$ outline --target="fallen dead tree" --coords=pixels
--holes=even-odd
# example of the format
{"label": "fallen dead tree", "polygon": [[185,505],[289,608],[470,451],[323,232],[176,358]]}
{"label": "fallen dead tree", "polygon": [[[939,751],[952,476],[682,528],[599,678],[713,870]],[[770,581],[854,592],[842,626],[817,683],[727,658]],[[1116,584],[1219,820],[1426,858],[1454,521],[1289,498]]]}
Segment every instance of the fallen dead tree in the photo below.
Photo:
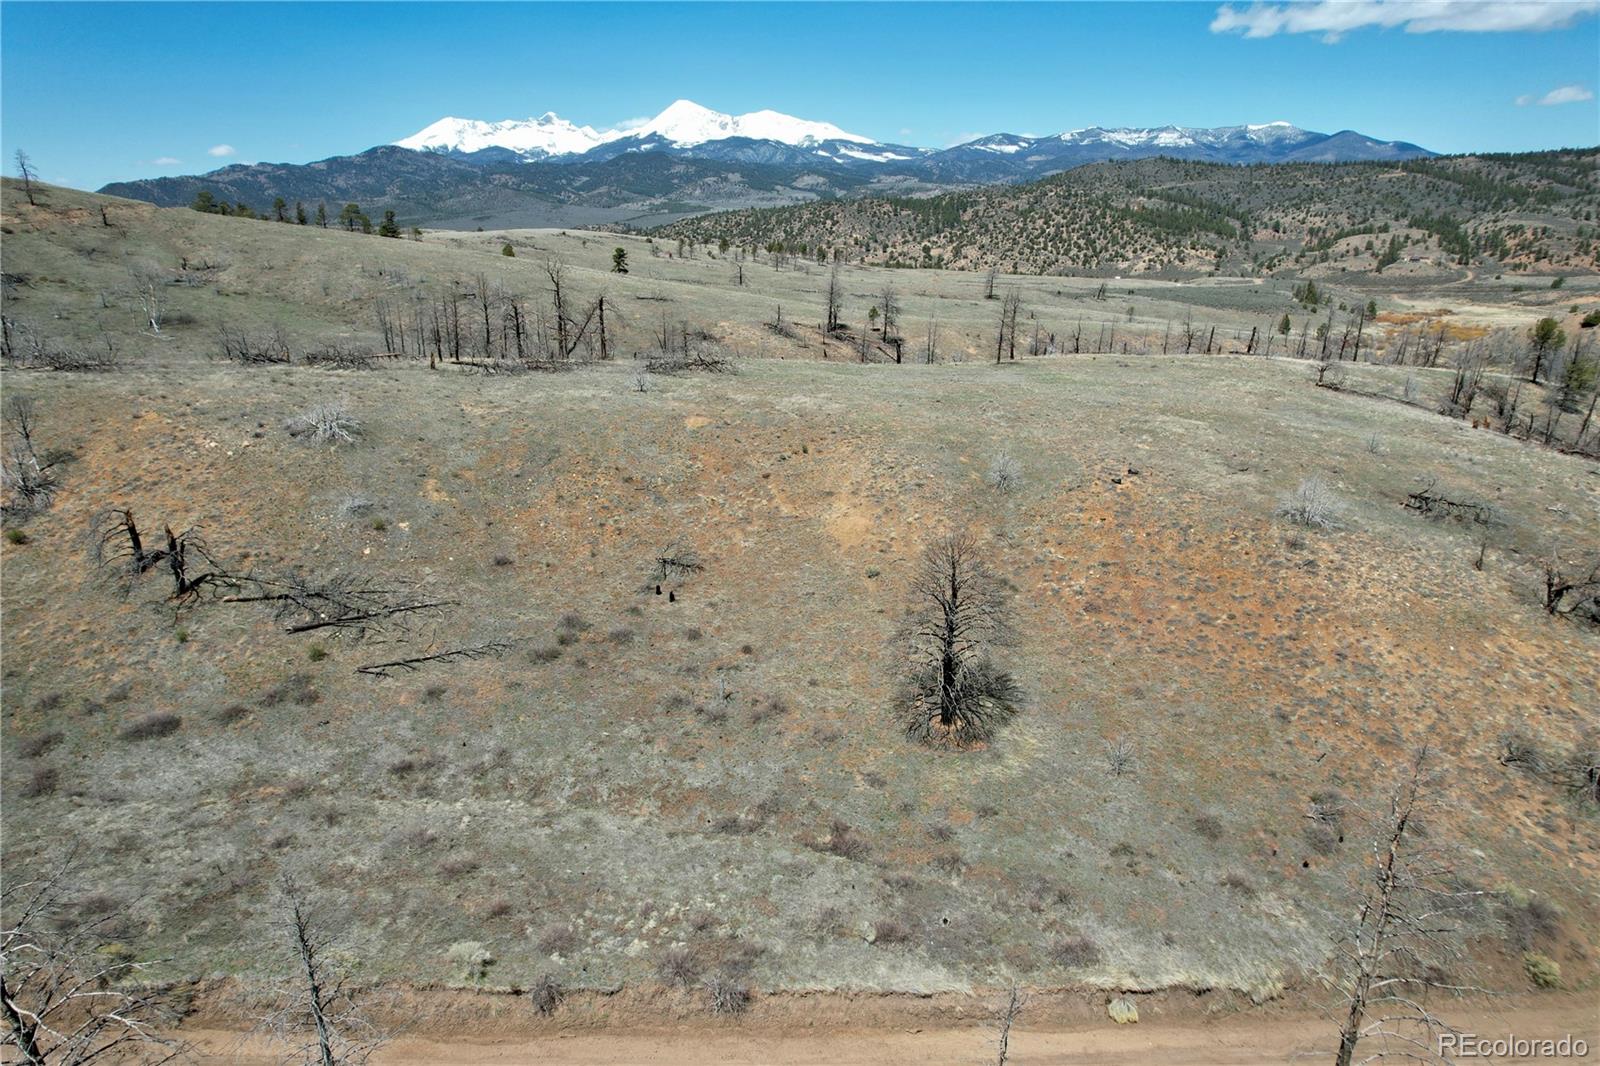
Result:
{"label": "fallen dead tree", "polygon": [[1497,512],[1492,505],[1475,501],[1451,499],[1436,490],[1437,479],[1429,477],[1424,487],[1408,494],[1404,507],[1426,516],[1448,519],[1458,519],[1485,526],[1496,524],[1498,520]]}
{"label": "fallen dead tree", "polygon": [[651,373],[668,375],[687,372],[726,373],[736,372],[732,361],[714,349],[692,348],[687,351],[663,351],[654,354],[646,360],[646,370]]}
{"label": "fallen dead tree", "polygon": [[218,328],[218,342],[223,358],[246,365],[289,365],[293,361],[290,341],[282,329],[277,327],[265,333],[255,334],[234,330],[225,324]]}
{"label": "fallen dead tree", "polygon": [[393,676],[394,671],[415,672],[426,665],[498,657],[510,648],[510,643],[505,641],[492,641],[486,643],[360,666],[356,668],[357,673],[386,678]]}
{"label": "fallen dead tree", "polygon": [[439,615],[452,601],[423,599],[410,590],[384,587],[353,575],[337,575],[325,581],[250,577],[246,580],[251,587],[249,592],[221,596],[220,601],[226,603],[256,603],[272,607],[286,634],[297,634],[323,630],[334,630],[362,637],[374,629],[393,625],[403,628],[413,615]]}
{"label": "fallen dead tree", "polygon": [[[322,579],[236,572],[221,563],[193,528],[177,533],[167,524],[150,544],[130,509],[120,508],[102,512],[93,525],[93,552],[96,564],[114,574],[126,596],[144,575],[165,570],[173,583],[163,599],[179,611],[204,604],[259,605],[270,609],[286,635],[320,633],[360,640],[372,637],[401,645],[412,641],[417,621],[440,621],[456,601],[431,598],[402,583],[387,583],[356,574],[339,574]],[[497,640],[440,651],[432,650],[357,667],[356,672],[379,677],[418,670],[424,666],[495,657],[510,648],[510,641]],[[415,641],[431,649],[431,637]]]}
{"label": "fallen dead tree", "polygon": [[305,365],[334,370],[371,370],[376,368],[378,359],[400,359],[399,353],[390,352],[377,353],[369,349],[329,342],[306,352],[304,357]]}
{"label": "fallen dead tree", "polygon": [[0,316],[0,362],[13,369],[84,373],[107,372],[119,369],[121,365],[120,353],[109,334],[102,334],[97,344],[85,347],[66,345],[50,340],[33,328],[7,316]]}

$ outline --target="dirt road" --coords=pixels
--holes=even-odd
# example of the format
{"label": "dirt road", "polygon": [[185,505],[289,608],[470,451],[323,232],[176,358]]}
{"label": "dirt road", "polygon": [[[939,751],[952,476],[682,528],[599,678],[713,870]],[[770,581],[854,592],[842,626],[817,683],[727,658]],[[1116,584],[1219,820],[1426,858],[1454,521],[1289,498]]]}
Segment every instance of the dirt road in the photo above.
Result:
{"label": "dirt road", "polygon": [[[393,1066],[539,1063],[578,1066],[637,1064],[644,1066],[745,1066],[903,1066],[935,1064],[975,1064],[995,1061],[994,1032],[976,1025],[958,1029],[764,1029],[756,1025],[696,1021],[649,1030],[593,1030],[476,1036],[470,1031],[454,1042],[406,1036],[385,1047],[372,1061]],[[1022,1026],[1012,1034],[1010,1062],[1016,1066],[1244,1066],[1261,1063],[1314,1063],[1331,1059],[1330,1022],[1314,1013],[1274,1014],[1252,1012],[1213,1019],[1154,1020],[1131,1026],[1075,1024],[1064,1028]],[[1557,1061],[1600,1062],[1600,1001],[1592,994],[1518,999],[1451,1013],[1461,1030],[1485,1037],[1558,1037],[1569,1034],[1587,1042],[1588,1056]],[[264,1064],[277,1061],[272,1048],[258,1039],[213,1029],[186,1034],[207,1054],[204,1063]],[[1534,1058],[1500,1057],[1478,1060],[1497,1063],[1552,1061]]]}

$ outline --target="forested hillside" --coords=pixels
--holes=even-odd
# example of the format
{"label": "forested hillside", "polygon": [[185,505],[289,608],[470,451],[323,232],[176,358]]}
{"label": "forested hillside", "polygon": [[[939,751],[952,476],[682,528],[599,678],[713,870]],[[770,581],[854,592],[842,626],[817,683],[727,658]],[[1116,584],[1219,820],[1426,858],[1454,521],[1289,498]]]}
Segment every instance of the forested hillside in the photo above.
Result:
{"label": "forested hillside", "polygon": [[1031,184],[996,186],[923,198],[876,198],[728,212],[679,221],[658,232],[690,241],[778,249],[821,259],[836,255],[882,266],[980,268],[1047,274],[1142,272],[1258,274],[1291,271],[1315,275],[1353,271],[1432,275],[1469,268],[1550,274],[1594,269],[1600,244],[1600,185],[1595,148],[1511,155],[1468,156],[1390,163],[1258,165],[1246,167],[1156,159],[1090,165]]}

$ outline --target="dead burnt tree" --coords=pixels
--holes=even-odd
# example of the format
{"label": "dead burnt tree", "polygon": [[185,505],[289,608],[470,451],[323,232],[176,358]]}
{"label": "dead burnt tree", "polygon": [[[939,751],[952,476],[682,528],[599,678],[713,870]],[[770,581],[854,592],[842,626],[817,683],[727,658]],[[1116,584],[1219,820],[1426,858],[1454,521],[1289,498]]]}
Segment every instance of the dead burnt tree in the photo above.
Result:
{"label": "dead burnt tree", "polygon": [[393,315],[387,301],[379,297],[374,303],[374,314],[382,340],[383,347],[386,352],[398,351],[404,353],[405,334],[402,321]]}
{"label": "dead burnt tree", "polygon": [[279,880],[284,938],[288,943],[294,979],[280,991],[277,1009],[262,1020],[261,1027],[268,1036],[290,1048],[286,1061],[301,1066],[361,1066],[388,1038],[364,1015],[352,979],[338,960],[335,939],[308,894],[291,875],[285,874]]}
{"label": "dead burnt tree", "polygon": [[1009,1059],[1011,1034],[1016,1022],[1026,1005],[1026,999],[1014,982],[1009,988],[1007,999],[996,1011],[996,1024],[998,1029],[997,1046],[997,1066],[1007,1066]]}
{"label": "dead burnt tree", "polygon": [[37,422],[36,405],[31,397],[14,393],[7,395],[4,403],[5,427],[4,451],[0,455],[0,491],[4,492],[0,504],[0,516],[15,521],[21,521],[50,508],[59,487],[59,481],[52,469],[60,463],[60,456],[40,456],[34,436]]}
{"label": "dead burnt tree", "polygon": [[30,158],[24,150],[18,148],[14,157],[19,177],[23,184],[25,196],[30,206],[36,206],[35,193],[33,183],[36,175]]}
{"label": "dead burnt tree", "polygon": [[1199,332],[1190,318],[1186,318],[1179,334],[1183,342],[1183,350],[1185,355],[1191,354],[1194,346],[1199,336]]}
{"label": "dead burnt tree", "polygon": [[898,334],[897,328],[900,308],[897,292],[893,285],[885,284],[880,296],[881,314],[881,338],[885,344],[893,347],[897,364],[902,363],[902,339]]}
{"label": "dead burnt tree", "polygon": [[166,569],[174,583],[166,599],[179,607],[191,604],[207,592],[236,587],[240,579],[224,571],[216,562],[194,528],[176,534],[169,525],[165,525],[157,547],[147,547],[130,509],[111,509],[97,517],[93,526],[93,550],[96,563],[116,574],[126,595],[140,576],[159,568]]}
{"label": "dead burnt tree", "polygon": [[223,358],[245,365],[288,365],[292,363],[292,346],[286,334],[278,327],[263,334],[253,334],[240,330],[235,330],[224,322],[217,330],[218,344]]}
{"label": "dead burnt tree", "polygon": [[28,325],[6,316],[0,316],[0,362],[18,369],[65,372],[107,372],[119,369],[120,359],[115,342],[109,333],[102,333],[99,344],[88,348],[64,345],[51,340]]}
{"label": "dead burnt tree", "polygon": [[1432,997],[1480,991],[1455,976],[1465,964],[1464,942],[1469,921],[1485,892],[1466,887],[1452,851],[1420,828],[1422,820],[1438,810],[1439,779],[1432,768],[1433,755],[1424,747],[1404,769],[1376,819],[1370,849],[1358,879],[1356,910],[1347,928],[1339,933],[1332,970],[1324,979],[1338,995],[1339,1040],[1335,1066],[1351,1066],[1359,1049],[1364,1063],[1390,1057],[1422,1061],[1449,1061],[1440,1054],[1439,1035],[1456,1031],[1433,1012]]}
{"label": "dead burnt tree", "polygon": [[187,1052],[185,1045],[165,1034],[180,1020],[169,995],[141,980],[150,964],[135,961],[120,932],[125,916],[119,909],[88,918],[74,917],[71,855],[48,875],[34,879],[9,868],[0,902],[0,1048],[13,1048],[19,1062],[34,1066],[77,1066],[101,1060],[152,1065],[174,1061]]}
{"label": "dead burnt tree", "polygon": [[1345,381],[1345,372],[1343,367],[1335,362],[1319,361],[1313,373],[1313,383],[1318,387],[1325,388],[1335,391],[1342,391]]}
{"label": "dead burnt tree", "polygon": [[680,588],[690,578],[704,570],[704,565],[698,553],[692,548],[676,542],[659,550],[652,561],[646,576],[643,588],[647,591],[653,588],[656,594],[660,595],[665,587]]}
{"label": "dead burnt tree", "polygon": [[831,266],[828,282],[825,291],[825,311],[823,329],[825,334],[833,334],[841,328],[840,318],[842,306],[842,287],[840,279],[840,264],[836,259]]}
{"label": "dead burnt tree", "polygon": [[570,329],[565,289],[565,275],[564,268],[554,260],[548,260],[544,267],[552,287],[552,303],[555,320],[557,347],[560,358],[565,359],[569,351],[568,340]]}
{"label": "dead burnt tree", "polygon": [[553,360],[558,363],[568,362],[588,335],[590,329],[597,319],[603,323],[604,311],[603,295],[590,305],[580,319],[574,310],[564,268],[561,264],[549,259],[544,268],[551,285],[551,304],[554,329],[554,343]]}
{"label": "dead burnt tree", "polygon": [[502,336],[507,339],[502,343],[507,355],[511,355],[514,345],[514,358],[519,362],[527,362],[529,358],[529,323],[520,297],[508,294],[504,302],[502,312]]}
{"label": "dead burnt tree", "polygon": [[1591,621],[1600,623],[1600,554],[1582,563],[1565,562],[1558,554],[1553,554],[1543,565],[1544,594],[1543,605],[1547,613],[1553,616],[1587,617]]}
{"label": "dead burnt tree", "polygon": [[1009,358],[1015,360],[1015,353],[1017,321],[1022,301],[1020,295],[1015,289],[1010,289],[1004,294],[1001,304],[1001,311],[997,334],[996,363],[1000,363],[1009,352]]}
{"label": "dead burnt tree", "polygon": [[1005,588],[968,533],[951,533],[928,546],[910,586],[914,602],[904,635],[909,663],[900,694],[902,723],[909,736],[938,746],[963,747],[986,741],[1021,708],[1022,693],[1011,675],[993,664],[991,651],[1010,642],[1011,628]]}
{"label": "dead burnt tree", "polygon": [[496,305],[499,296],[484,273],[480,272],[473,276],[473,289],[465,295],[472,300],[478,311],[481,330],[478,337],[481,356],[486,361],[494,357],[494,332],[492,318],[492,312]]}
{"label": "dead burnt tree", "polygon": [[166,312],[166,286],[169,279],[154,267],[141,267],[130,271],[130,277],[142,309],[142,316],[151,334],[159,337]]}
{"label": "dead burnt tree", "polygon": [[1487,349],[1476,341],[1469,344],[1457,358],[1450,394],[1439,412],[1451,417],[1468,418],[1481,385],[1488,363]]}

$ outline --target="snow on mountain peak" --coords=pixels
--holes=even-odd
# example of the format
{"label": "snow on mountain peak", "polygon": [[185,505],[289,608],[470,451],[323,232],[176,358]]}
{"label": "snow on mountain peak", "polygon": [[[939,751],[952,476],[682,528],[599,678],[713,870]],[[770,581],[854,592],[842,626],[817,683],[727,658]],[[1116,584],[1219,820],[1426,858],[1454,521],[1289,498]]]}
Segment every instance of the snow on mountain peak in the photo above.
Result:
{"label": "snow on mountain peak", "polygon": [[398,146],[418,150],[473,152],[494,146],[534,157],[587,152],[598,145],[624,138],[659,137],[681,148],[733,137],[769,140],[806,147],[828,139],[864,144],[876,143],[869,138],[847,132],[831,124],[800,119],[767,109],[736,116],[713,111],[687,99],[678,99],[643,125],[598,131],[588,126],[578,126],[549,111],[537,118],[492,122],[452,117],[443,118],[408,138],[395,142]]}
{"label": "snow on mountain peak", "polygon": [[804,120],[770,110],[762,110],[736,116],[713,111],[688,100],[680,98],[643,126],[627,132],[634,136],[656,135],[679,146],[692,146],[710,141],[735,137],[777,141],[792,145],[807,145],[827,140],[839,140],[866,144],[875,143],[869,138],[849,133],[829,123]]}
{"label": "snow on mountain peak", "polygon": [[552,111],[537,118],[491,122],[451,117],[443,118],[408,138],[395,142],[398,146],[418,150],[473,152],[492,147],[499,147],[527,155],[557,155],[585,152],[611,138],[587,126],[578,126],[561,118]]}

